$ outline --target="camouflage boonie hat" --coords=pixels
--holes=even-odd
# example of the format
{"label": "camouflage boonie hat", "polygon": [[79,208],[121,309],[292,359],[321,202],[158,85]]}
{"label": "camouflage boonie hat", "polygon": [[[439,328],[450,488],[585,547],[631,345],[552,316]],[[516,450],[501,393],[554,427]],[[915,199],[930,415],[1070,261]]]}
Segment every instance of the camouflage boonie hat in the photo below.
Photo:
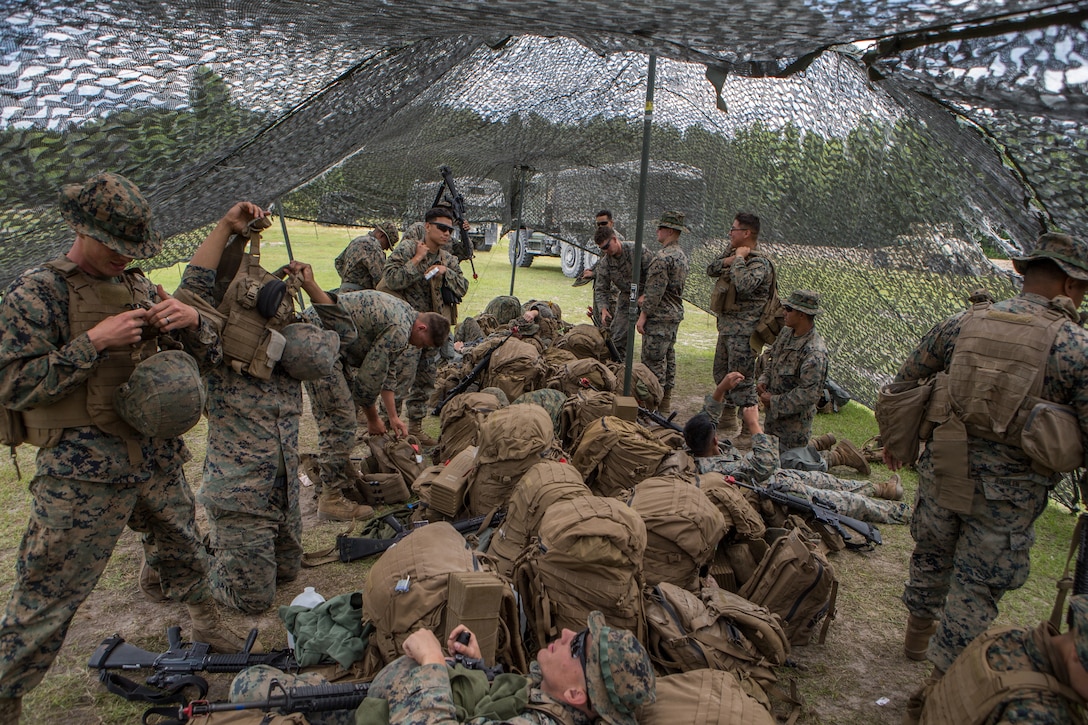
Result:
{"label": "camouflage boonie hat", "polygon": [[66,222],[78,232],[93,238],[115,252],[136,259],[145,259],[157,255],[162,247],[162,238],[152,227],[152,214],[150,206],[138,188],[125,177],[112,173],[103,173],[92,177],[82,184],[65,185],[61,191],[61,213]]}
{"label": "camouflage boonie hat", "polygon": [[657,224],[658,228],[667,228],[677,230],[681,232],[689,232],[690,230],[684,225],[685,217],[683,212],[668,211],[663,213]]}
{"label": "camouflage boonie hat", "polygon": [[317,380],[332,373],[338,358],[340,342],[337,332],[308,323],[292,323],[283,328],[282,333],[285,339],[284,349],[280,362],[286,372],[293,378],[304,381]]}
{"label": "camouflage boonie hat", "polygon": [[820,302],[820,294],[816,292],[808,290],[795,290],[782,304],[787,309],[794,309],[812,316],[817,316],[823,312],[819,306]]}
{"label": "camouflage boonie hat", "polygon": [[126,382],[120,385],[114,392],[113,405],[120,417],[142,435],[153,438],[174,438],[188,431],[198,422],[205,404],[205,390],[195,358],[180,350],[160,351],[137,365]]}
{"label": "camouflage boonie hat", "polygon": [[637,725],[636,712],[640,706],[655,701],[655,674],[648,653],[631,631],[612,628],[606,625],[604,615],[598,610],[589,615],[586,648],[586,678],[591,707],[607,725]]}
{"label": "camouflage boonie hat", "polygon": [[375,231],[380,231],[386,236],[388,243],[388,248],[392,249],[398,242],[400,238],[399,232],[395,224],[388,222],[381,222],[374,227]]}
{"label": "camouflage boonie hat", "polygon": [[1079,661],[1084,668],[1088,670],[1088,595],[1075,595],[1070,597],[1067,618],[1067,623],[1074,636],[1075,650]]}
{"label": "camouflage boonie hat", "polygon": [[1048,258],[1056,262],[1068,276],[1081,280],[1088,280],[1088,242],[1075,239],[1070,235],[1052,232],[1041,235],[1034,248],[1029,254],[1012,258],[1014,269],[1021,275],[1026,267],[1026,262],[1038,259]]}

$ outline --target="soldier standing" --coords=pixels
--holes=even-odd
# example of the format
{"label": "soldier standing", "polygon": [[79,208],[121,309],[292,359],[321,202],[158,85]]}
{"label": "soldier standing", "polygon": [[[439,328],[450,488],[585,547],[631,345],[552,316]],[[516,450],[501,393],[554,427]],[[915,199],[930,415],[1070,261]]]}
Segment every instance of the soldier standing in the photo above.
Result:
{"label": "soldier standing", "polygon": [[728,372],[737,371],[745,374],[745,380],[730,393],[728,404],[724,406],[719,425],[730,436],[738,430],[738,409],[756,404],[757,397],[754,385],[755,353],[749,340],[772,292],[774,283],[774,266],[770,259],[757,249],[760,221],[759,217],[744,212],[736,214],[729,232],[730,244],[722,258],[711,261],[707,268],[707,275],[717,280],[711,300],[711,310],[717,317],[718,337],[713,366],[714,382],[719,382]]}
{"label": "soldier standing", "polygon": [[[935,674],[943,673],[969,642],[984,631],[998,614],[997,603],[1005,592],[1022,586],[1028,577],[1035,522],[1046,506],[1048,490],[1058,478],[1049,464],[1053,455],[1064,457],[1088,444],[1088,333],[1078,325],[1078,309],[1088,289],[1088,243],[1061,233],[1043,234],[1030,254],[1012,259],[1015,269],[1023,275],[1023,289],[1019,296],[990,305],[984,302],[935,325],[901,366],[895,381],[917,381],[938,375],[927,417],[935,426],[917,464],[920,491],[911,530],[915,545],[910,564],[910,576],[902,598],[909,612],[904,651],[909,658],[933,662]],[[1035,413],[1044,416],[1058,404],[1069,413],[1044,441],[1035,441],[1029,420]],[[884,460],[894,471],[901,465],[885,447]]]}
{"label": "soldier standing", "polygon": [[374,289],[382,277],[387,251],[397,244],[400,236],[396,226],[391,223],[385,222],[378,224],[369,234],[354,238],[334,260],[335,268],[341,279],[340,292]]}
{"label": "soldier standing", "polygon": [[217,363],[222,353],[215,324],[195,309],[171,297],[136,270],[125,270],[133,259],[151,258],[161,250],[162,240],[152,226],[152,211],[137,187],[121,175],[105,173],[62,190],[61,213],[77,235],[67,255],[27,271],[12,283],[0,303],[0,403],[24,416],[28,442],[38,446],[36,474],[30,485],[34,503],[20,549],[15,584],[0,625],[0,723],[19,723],[22,696],[39,684],[60,648],[75,612],[95,587],[125,526],[141,533],[150,566],[160,573],[167,596],[186,603],[192,620],[192,640],[207,642],[220,651],[240,651],[244,640],[222,624],[209,589],[206,564],[194,522],[194,499],[181,467],[191,456],[180,436],[157,437],[132,427],[113,407],[114,394],[143,357],[151,357],[160,346],[183,347],[205,366]]}
{"label": "soldier standing", "polygon": [[[594,282],[594,305],[603,326],[608,328],[621,358],[625,356],[629,322],[628,311],[632,277],[634,244],[630,242],[621,242],[612,228],[608,226],[599,226],[593,239],[602,252],[601,258],[595,269]],[[645,280],[647,271],[653,256],[647,249],[641,257],[640,287]]]}
{"label": "soldier standing", "polygon": [[[456,256],[447,250],[455,227],[452,213],[448,208],[436,207],[425,213],[424,239],[418,242],[407,238],[396,246],[386,262],[383,278],[377,289],[400,296],[419,312],[436,312],[447,318],[453,326],[456,322],[457,304],[469,288]],[[428,400],[434,391],[438,352],[428,349],[419,351],[415,377],[406,403],[410,434],[415,435],[423,446],[434,446],[438,442],[423,431],[422,425]]]}
{"label": "soldier standing", "polygon": [[665,212],[658,222],[657,237],[662,247],[649,266],[645,283],[640,315],[636,324],[637,331],[643,335],[642,361],[657,377],[665,392],[658,408],[666,417],[671,411],[671,394],[675,384],[676,373],[675,344],[679,324],[684,319],[683,292],[689,268],[687,256],[679,244],[680,233],[688,230],[684,223],[684,214],[679,212]]}

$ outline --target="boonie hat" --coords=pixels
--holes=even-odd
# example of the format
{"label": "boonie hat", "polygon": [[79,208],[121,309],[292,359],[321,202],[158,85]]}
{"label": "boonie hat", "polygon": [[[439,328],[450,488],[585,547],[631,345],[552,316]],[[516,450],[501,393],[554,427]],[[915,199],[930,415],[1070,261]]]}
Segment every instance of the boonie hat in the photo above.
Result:
{"label": "boonie hat", "polygon": [[1026,267],[1025,263],[1034,260],[1046,258],[1052,259],[1068,276],[1081,280],[1088,280],[1088,242],[1078,240],[1067,234],[1050,232],[1040,236],[1034,248],[1029,254],[1012,258],[1014,269],[1021,275]]}
{"label": "boonie hat", "polygon": [[317,380],[332,373],[338,358],[340,343],[339,335],[335,331],[327,330],[310,323],[293,323],[284,327],[281,332],[286,340],[280,362],[286,372],[293,378],[304,381]]}
{"label": "boonie hat", "polygon": [[665,211],[662,215],[658,222],[657,227],[673,229],[683,232],[691,231],[684,225],[685,217],[683,212],[669,211]]}
{"label": "boonie hat", "polygon": [[399,232],[396,226],[390,222],[382,222],[375,225],[375,230],[380,230],[386,236],[388,243],[388,247],[391,249],[397,244],[400,238]]}
{"label": "boonie hat", "polygon": [[126,178],[114,173],[101,173],[80,184],[65,185],[61,191],[61,213],[66,222],[78,232],[93,238],[115,252],[136,259],[145,259],[157,255],[162,247],[162,238],[152,227],[152,214],[150,206],[138,188]]}
{"label": "boonie hat", "polygon": [[816,316],[822,313],[822,309],[819,307],[820,299],[820,294],[816,292],[808,290],[794,290],[783,304],[784,308],[797,310],[809,315]]}
{"label": "boonie hat", "polygon": [[586,678],[591,706],[607,725],[637,725],[636,713],[640,705],[655,702],[655,674],[648,653],[631,631],[612,628],[606,625],[604,615],[598,610],[589,615],[586,648]]}
{"label": "boonie hat", "polygon": [[198,422],[205,404],[205,390],[196,361],[192,356],[181,350],[166,350],[154,354],[137,365],[126,382],[115,389],[113,403],[120,417],[142,435],[153,438],[174,438],[188,431]]}

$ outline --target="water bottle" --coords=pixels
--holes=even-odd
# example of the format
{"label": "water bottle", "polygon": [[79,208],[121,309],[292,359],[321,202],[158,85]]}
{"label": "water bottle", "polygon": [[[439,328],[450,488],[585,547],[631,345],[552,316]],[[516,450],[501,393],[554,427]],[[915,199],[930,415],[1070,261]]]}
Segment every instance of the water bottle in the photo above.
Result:
{"label": "water bottle", "polygon": [[[308,586],[298,595],[291,601],[291,606],[303,606],[311,609],[326,601],[324,597],[319,593],[315,591],[314,587]],[[294,637],[289,631],[287,636],[289,649],[294,650],[295,644]]]}

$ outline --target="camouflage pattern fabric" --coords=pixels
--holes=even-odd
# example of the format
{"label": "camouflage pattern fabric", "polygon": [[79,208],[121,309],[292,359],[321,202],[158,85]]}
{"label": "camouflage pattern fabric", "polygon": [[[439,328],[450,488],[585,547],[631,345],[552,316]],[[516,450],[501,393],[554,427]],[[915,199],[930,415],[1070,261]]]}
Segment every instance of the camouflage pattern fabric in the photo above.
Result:
{"label": "camouflage pattern fabric", "polygon": [[642,361],[657,377],[663,388],[672,389],[675,385],[676,370],[675,343],[679,323],[685,318],[682,297],[689,268],[687,256],[677,242],[664,246],[650,263],[644,287],[644,299],[642,310],[646,316],[642,347]]}
{"label": "camouflage pattern fabric", "polygon": [[[205,561],[194,524],[194,500],[181,466],[191,456],[181,439],[142,439],[140,443],[143,465],[131,464],[125,441],[91,426],[66,429],[55,447],[38,449],[37,472],[29,487],[34,503],[19,551],[15,583],[0,625],[0,698],[21,697],[40,682],[58,652],[76,610],[94,588],[125,525],[140,533],[150,566],[158,572],[171,599],[197,604],[209,598]],[[9,287],[0,304],[0,403],[20,411],[60,401],[83,382],[101,360],[86,334],[72,339],[69,322],[69,292],[63,279],[51,269],[38,267],[23,274]],[[175,335],[204,367],[220,361],[222,353],[215,328],[203,317],[198,330]],[[157,301],[153,287],[146,292]]]}
{"label": "camouflage pattern fabric", "polygon": [[561,414],[563,406],[567,399],[566,394],[559,390],[548,388],[544,388],[527,392],[517,397],[510,405],[527,404],[535,404],[544,408],[551,418],[557,438],[559,434]]}
{"label": "camouflage pattern fabric", "polygon": [[768,353],[764,369],[758,380],[771,394],[771,401],[766,411],[764,431],[778,437],[781,451],[806,446],[811,437],[812,424],[826,380],[829,360],[825,343],[815,328],[803,335],[797,336],[792,328],[784,326]]}
{"label": "camouflage pattern fabric", "polygon": [[[208,434],[203,480],[197,498],[209,514],[209,541],[214,557],[209,575],[217,601],[250,614],[266,611],[275,597],[277,579],[292,579],[301,568],[301,516],[299,508],[298,449],[299,420],[302,412],[301,383],[276,367],[269,380],[261,380],[221,365],[206,375]],[[181,286],[211,303],[215,270],[189,265],[184,272]]]}
{"label": "camouflage pattern fabric", "polygon": [[[973,637],[986,630],[998,613],[997,603],[1005,592],[1021,587],[1029,575],[1030,550],[1035,538],[1033,523],[1046,506],[1048,488],[1054,481],[1034,471],[1030,459],[1019,448],[969,436],[967,450],[969,475],[975,485],[971,515],[958,514],[935,503],[939,484],[934,475],[932,457],[927,447],[918,462],[919,490],[910,529],[916,544],[910,561],[910,577],[902,597],[911,615],[941,621],[930,643],[928,659],[944,671]],[[1084,438],[1088,441],[1088,333],[1070,320],[1059,331],[1046,362],[1042,398],[1074,406]],[[904,362],[894,380],[898,382],[925,378],[949,366],[964,312],[937,324]],[[1040,295],[1026,293],[995,304],[993,309],[1019,313],[1041,313],[1051,303]]]}
{"label": "camouflage pattern fabric", "polygon": [[382,277],[386,256],[381,244],[371,233],[352,239],[334,261],[334,266],[341,279],[340,292],[374,289]]}
{"label": "camouflage pattern fabric", "polygon": [[[630,289],[632,278],[634,244],[630,242],[620,242],[622,252],[615,257],[604,253],[595,269],[593,292],[594,307],[600,315],[606,309],[613,316],[610,325],[611,336],[622,358],[625,354],[629,322],[628,314]],[[640,290],[647,277],[647,272],[655,254],[644,249],[641,256]]]}
{"label": "camouflage pattern fabric", "polygon": [[346,375],[342,360],[332,373],[321,379],[304,383],[318,431],[318,455],[316,460],[322,487],[344,491],[354,486],[357,475],[350,459],[357,440],[358,421],[356,404],[352,391],[355,374]]}
{"label": "camouflage pattern fabric", "polygon": [[717,384],[728,372],[737,371],[744,373],[746,379],[727,394],[728,403],[737,407],[747,407],[756,403],[754,384],[755,353],[751,350],[750,337],[771,292],[772,264],[766,257],[754,250],[746,259],[737,258],[730,266],[723,265],[721,257],[708,263],[707,275],[715,279],[725,274],[731,275],[736,293],[737,310],[717,315],[718,338],[713,365],[714,380]]}
{"label": "camouflage pattern fabric", "polygon": [[752,436],[752,450],[743,454],[728,441],[720,442],[719,447],[719,455],[710,457],[696,457],[695,461],[699,474],[713,471],[758,483],[766,483],[775,472],[779,461],[777,439],[762,432]]}
{"label": "camouflage pattern fabric", "polygon": [[[424,274],[428,268],[437,264],[446,265],[445,282],[457,295],[464,295],[469,288],[456,256],[444,248],[428,253],[418,265],[411,261],[416,252],[417,242],[407,236],[412,230],[411,226],[403,240],[396,245],[386,262],[383,277],[387,286],[402,296],[418,312],[442,312],[433,305],[430,282],[424,279]],[[426,416],[428,400],[434,392],[438,352],[429,349],[417,351],[416,374],[406,404],[408,421],[421,421]]]}

